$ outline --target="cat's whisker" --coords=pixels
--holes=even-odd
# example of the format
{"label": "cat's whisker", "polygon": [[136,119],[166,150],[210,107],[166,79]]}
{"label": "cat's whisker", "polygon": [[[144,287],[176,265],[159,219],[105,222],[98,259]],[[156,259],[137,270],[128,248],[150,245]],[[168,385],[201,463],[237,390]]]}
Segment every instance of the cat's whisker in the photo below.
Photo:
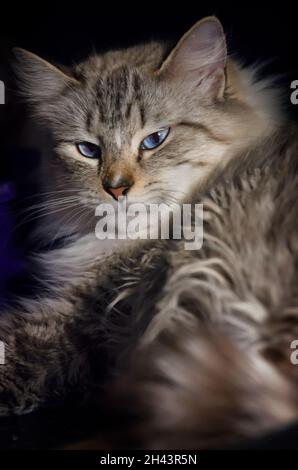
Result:
{"label": "cat's whisker", "polygon": [[[53,198],[47,199],[31,205],[20,210],[16,208],[14,209],[16,210],[10,210],[10,214],[15,217],[18,218],[24,214],[29,213],[33,213],[33,210],[42,209],[42,208],[49,209],[54,206],[56,205],[60,205],[64,203],[68,203],[74,201],[79,200],[79,194],[77,194],[77,195]],[[16,204],[13,204],[16,206],[21,205],[22,201],[21,201]],[[23,201],[25,200],[27,198],[24,198]],[[53,190],[53,194],[55,193]]]}
{"label": "cat's whisker", "polygon": [[28,207],[21,211],[20,210],[20,214],[21,214],[35,210],[41,208],[45,208],[45,209],[60,205],[69,203],[70,202],[77,201],[80,199],[76,196],[70,196],[72,197],[62,198],[58,198],[55,200],[49,200],[34,204]]}
{"label": "cat's whisker", "polygon": [[52,215],[54,214],[70,208],[73,206],[77,206],[81,203],[77,202],[71,203],[73,204],[65,203],[64,207],[59,207],[53,210],[48,211],[48,207],[44,207],[43,209],[39,209],[31,214],[28,215],[24,218],[23,218],[19,224],[15,225],[10,233],[10,235],[12,235],[14,231],[15,231],[25,224],[31,222],[38,220],[38,219],[48,215]]}
{"label": "cat's whisker", "polygon": [[23,203],[31,200],[51,197],[51,195],[57,196],[59,194],[64,194],[62,193],[68,194],[70,193],[77,194],[79,197],[80,191],[76,189],[71,189],[67,190],[63,189],[65,190],[50,191],[44,192],[40,192],[27,196],[21,198],[23,199],[13,201],[13,206],[17,207],[23,204]]}
{"label": "cat's whisker", "polygon": [[[73,207],[74,208],[70,209],[75,211],[75,213],[65,220],[62,218],[60,226],[53,238],[51,246],[53,246],[58,238],[61,236],[63,231],[63,227],[68,227],[68,229],[71,225],[71,221],[75,218],[77,218],[76,223],[76,224],[79,228],[79,223],[81,219],[82,214],[85,215],[86,213],[86,208],[80,207],[81,208]],[[81,215],[80,216],[80,217],[77,216]]]}
{"label": "cat's whisker", "polygon": [[[72,205],[69,202],[62,205],[55,206],[57,205],[43,207],[30,211],[26,216],[21,219],[20,223],[15,226],[15,228],[19,228],[20,226],[38,219],[41,218],[45,217],[54,213],[66,210]],[[74,201],[73,204],[78,204],[80,203]]]}

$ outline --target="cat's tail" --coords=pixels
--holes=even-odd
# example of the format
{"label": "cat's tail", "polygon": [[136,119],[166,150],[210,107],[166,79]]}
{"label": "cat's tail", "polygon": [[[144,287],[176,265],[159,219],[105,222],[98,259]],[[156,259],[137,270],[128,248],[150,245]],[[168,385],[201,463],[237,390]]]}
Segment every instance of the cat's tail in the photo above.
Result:
{"label": "cat's tail", "polygon": [[134,360],[132,371],[120,385],[121,405],[135,412],[134,439],[142,448],[163,449],[190,449],[217,448],[232,445],[241,445],[241,441],[275,429],[297,418],[297,399],[291,386],[276,369],[256,353],[239,350],[231,339],[210,329],[199,326],[186,330],[162,334],[159,339],[139,353]]}

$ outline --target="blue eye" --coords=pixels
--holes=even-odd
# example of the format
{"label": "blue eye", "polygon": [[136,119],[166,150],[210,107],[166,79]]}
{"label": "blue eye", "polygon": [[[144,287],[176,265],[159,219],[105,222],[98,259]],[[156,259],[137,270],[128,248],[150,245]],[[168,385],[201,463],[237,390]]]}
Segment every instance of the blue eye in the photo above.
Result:
{"label": "blue eye", "polygon": [[170,128],[165,128],[151,134],[144,139],[141,143],[141,149],[148,150],[150,150],[156,148],[164,142],[168,135],[170,130]]}
{"label": "blue eye", "polygon": [[99,146],[95,144],[88,142],[81,142],[77,144],[78,151],[84,156],[88,158],[92,158],[96,159],[100,158],[101,154],[101,150]]}

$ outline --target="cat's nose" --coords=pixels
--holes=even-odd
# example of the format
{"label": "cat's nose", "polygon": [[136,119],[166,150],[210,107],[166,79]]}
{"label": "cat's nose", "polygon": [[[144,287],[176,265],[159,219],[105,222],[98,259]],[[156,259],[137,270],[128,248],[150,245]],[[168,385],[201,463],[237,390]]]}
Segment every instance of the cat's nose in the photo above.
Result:
{"label": "cat's nose", "polygon": [[107,180],[106,179],[103,185],[104,188],[106,192],[110,194],[116,201],[121,196],[125,196],[131,187],[132,183],[125,179],[119,178],[113,181]]}

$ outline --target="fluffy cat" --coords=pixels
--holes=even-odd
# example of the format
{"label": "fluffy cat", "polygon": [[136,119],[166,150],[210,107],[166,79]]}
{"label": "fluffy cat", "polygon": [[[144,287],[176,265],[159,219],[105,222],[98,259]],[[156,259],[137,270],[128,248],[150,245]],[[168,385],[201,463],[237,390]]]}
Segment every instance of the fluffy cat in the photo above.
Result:
{"label": "fluffy cat", "polygon": [[[22,92],[29,99],[39,126],[44,129],[42,174],[47,192],[53,191],[63,210],[45,218],[42,233],[50,237],[58,231],[75,237],[63,247],[38,256],[40,263],[49,272],[48,293],[41,298],[21,301],[19,308],[4,313],[0,319],[0,337],[6,346],[6,365],[0,369],[0,410],[2,414],[28,412],[40,407],[66,400],[87,401],[113,388],[118,402],[125,403],[137,419],[135,430],[141,446],[152,447],[202,448],[230,444],[297,419],[296,370],[289,362],[289,344],[297,329],[296,280],[297,234],[297,150],[296,129],[290,130],[283,126],[275,95],[268,84],[256,81],[251,71],[241,68],[227,56],[223,30],[217,19],[207,18],[194,26],[171,52],[162,44],[152,44],[92,57],[71,71],[63,72],[28,52],[18,50],[18,75],[22,81]],[[205,238],[202,250],[186,253],[182,240],[146,241],[109,248],[94,238],[94,206],[101,202],[112,202],[123,193],[129,202],[203,202],[205,209]],[[86,214],[86,221],[68,221],[69,203]],[[157,146],[148,150],[148,142]]]}
{"label": "fluffy cat", "polygon": [[[223,167],[237,152],[246,150],[271,134],[281,123],[282,118],[276,92],[268,81],[257,81],[253,69],[243,69],[233,60],[227,57],[227,47],[221,24],[214,18],[205,18],[188,31],[171,52],[166,44],[153,43],[92,56],[71,70],[61,71],[32,54],[22,50],[16,50],[16,71],[20,80],[20,90],[30,103],[40,130],[33,133],[33,146],[37,145],[37,135],[46,134],[39,146],[43,156],[41,174],[44,190],[55,196],[46,198],[45,232],[47,236],[94,233],[94,209],[100,203],[115,203],[115,191],[124,191],[128,202],[159,203],[181,203],[188,195],[193,187],[204,182],[216,166]],[[168,132],[166,138],[153,148],[145,148],[146,138],[157,139],[160,131]],[[90,152],[89,159],[82,152]]]}

